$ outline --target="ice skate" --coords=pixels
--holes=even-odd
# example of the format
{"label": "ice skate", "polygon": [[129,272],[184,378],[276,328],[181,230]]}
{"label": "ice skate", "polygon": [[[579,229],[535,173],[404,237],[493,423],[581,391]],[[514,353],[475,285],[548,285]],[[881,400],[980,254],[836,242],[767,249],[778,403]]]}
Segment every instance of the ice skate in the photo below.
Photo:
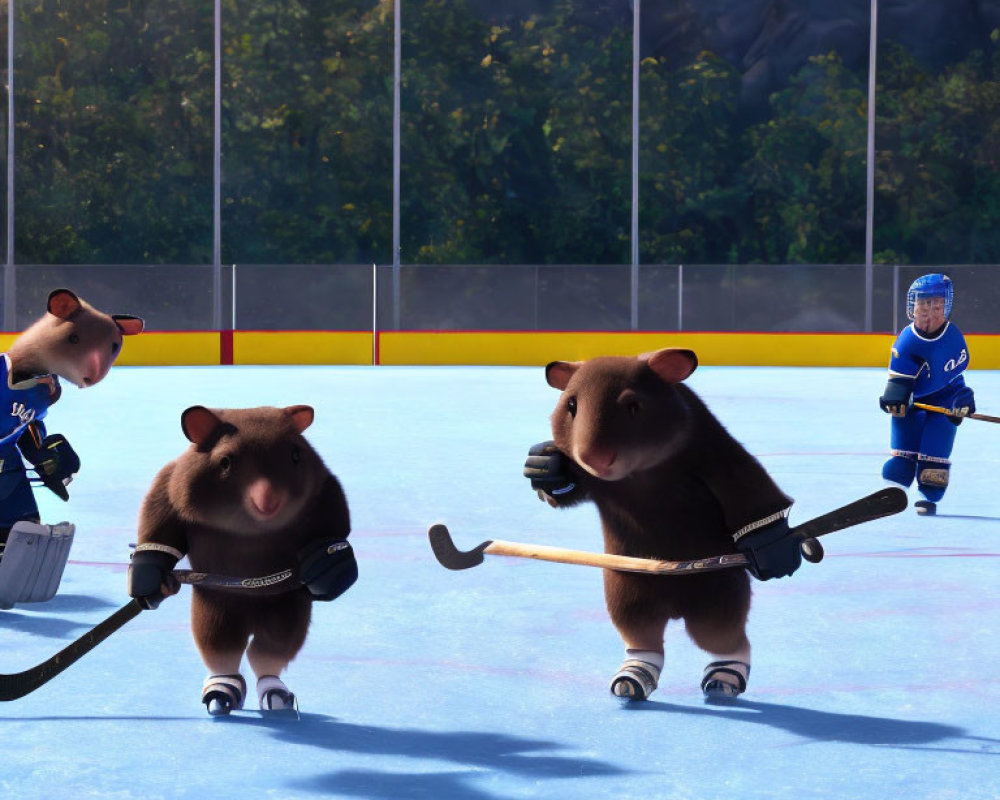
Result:
{"label": "ice skate", "polygon": [[737,660],[711,661],[705,668],[701,686],[706,699],[710,701],[727,700],[733,699],[745,691],[750,668],[750,664]]}
{"label": "ice skate", "polygon": [[233,674],[231,675],[212,675],[204,680],[202,695],[202,701],[206,706],[208,713],[213,716],[219,716],[226,715],[233,711],[242,709],[246,693],[246,683],[242,675]]}
{"label": "ice skate", "polygon": [[657,688],[660,669],[654,665],[638,659],[627,659],[613,678],[610,687],[611,692],[618,697],[626,699],[641,701],[647,699],[652,692]]}
{"label": "ice skate", "polygon": [[278,677],[273,675],[266,675],[259,678],[257,684],[257,688],[260,710],[265,711],[295,711],[297,707],[296,697]]}

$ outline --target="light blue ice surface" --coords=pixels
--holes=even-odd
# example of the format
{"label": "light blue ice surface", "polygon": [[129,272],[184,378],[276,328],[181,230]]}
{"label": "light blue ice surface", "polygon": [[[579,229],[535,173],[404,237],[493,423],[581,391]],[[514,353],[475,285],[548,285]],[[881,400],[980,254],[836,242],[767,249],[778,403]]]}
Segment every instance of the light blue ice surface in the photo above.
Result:
{"label": "light blue ice surface", "polygon": [[[284,677],[301,701],[301,722],[209,718],[199,700],[204,668],[188,631],[189,589],[135,619],[35,693],[0,706],[3,730],[0,797],[13,799],[302,798],[574,798],[734,800],[796,798],[980,800],[1000,797],[1000,425],[968,420],[958,432],[951,486],[936,518],[920,518],[912,511],[825,537],[826,559],[783,580],[757,583],[749,628],[755,656],[749,691],[729,708],[704,704],[698,684],[707,658],[676,625],[668,631],[664,675],[650,702],[629,705],[609,695],[608,684],[624,653],[605,610],[599,569],[489,556],[477,568],[451,573],[435,562],[425,535],[430,523],[445,521],[460,548],[497,538],[599,551],[602,541],[592,507],[555,511],[537,500],[520,473],[528,445],[548,438],[548,417],[556,397],[539,368],[240,367],[202,368],[116,368],[103,384],[83,392],[68,388],[47,422],[71,441],[84,462],[67,505],[40,488],[44,521],[73,520],[78,533],[59,595],[47,604],[0,611],[3,672],[14,673],[43,661],[126,602],[125,569],[141,499],[158,469],[187,447],[178,420],[186,406],[315,405],[316,423],[305,433],[346,487],[361,578],[338,602],[316,605],[310,640]],[[793,498],[793,525],[879,489],[890,423],[877,407],[883,369],[700,368],[688,382]],[[1000,373],[969,372],[982,412],[1000,413]]]}

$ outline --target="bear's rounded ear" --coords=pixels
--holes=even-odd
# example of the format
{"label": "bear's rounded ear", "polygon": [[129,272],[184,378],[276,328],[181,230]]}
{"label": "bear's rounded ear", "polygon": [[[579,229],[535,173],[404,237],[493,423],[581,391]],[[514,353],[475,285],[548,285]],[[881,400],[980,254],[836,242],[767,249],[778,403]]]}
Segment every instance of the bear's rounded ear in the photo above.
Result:
{"label": "bear's rounded ear", "polygon": [[284,414],[290,419],[297,432],[301,433],[313,423],[315,413],[313,407],[306,405],[295,405],[283,409]]}
{"label": "bear's rounded ear", "polygon": [[183,432],[187,439],[197,445],[202,445],[222,422],[217,415],[205,407],[199,405],[190,407],[181,414],[181,424]]}
{"label": "bear's rounded ear", "polygon": [[657,351],[641,354],[639,359],[647,362],[650,368],[663,380],[672,383],[677,383],[683,381],[693,373],[697,367],[698,361],[696,354],[692,350],[677,348],[666,348]]}
{"label": "bear's rounded ear", "polygon": [[552,387],[561,391],[565,389],[571,377],[579,368],[583,362],[552,361],[545,368],[546,381]]}
{"label": "bear's rounded ear", "polygon": [[123,335],[137,335],[143,331],[144,327],[144,319],[130,315],[124,315],[112,314],[112,318],[115,322]]}
{"label": "bear's rounded ear", "polygon": [[60,319],[67,319],[74,313],[81,308],[81,303],[78,297],[70,290],[61,288],[54,290],[49,294],[47,304],[47,311]]}

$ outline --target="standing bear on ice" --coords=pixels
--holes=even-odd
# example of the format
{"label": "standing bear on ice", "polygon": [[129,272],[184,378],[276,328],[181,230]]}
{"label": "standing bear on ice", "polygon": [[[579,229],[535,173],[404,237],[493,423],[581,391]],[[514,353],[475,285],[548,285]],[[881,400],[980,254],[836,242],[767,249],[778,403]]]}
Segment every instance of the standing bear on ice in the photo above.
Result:
{"label": "standing bear on ice", "polygon": [[158,473],[141,506],[138,542],[129,567],[129,594],[148,608],[156,608],[165,596],[176,593],[180,586],[170,572],[185,554],[195,571],[253,578],[287,572],[287,578],[267,585],[234,588],[194,585],[190,617],[195,642],[210,673],[203,684],[202,701],[211,715],[223,715],[242,708],[248,688],[240,670],[244,652],[256,678],[259,704],[264,711],[296,708],[296,698],[279,676],[305,643],[314,600],[329,601],[343,594],[357,579],[357,564],[347,539],[350,529],[348,505],[340,484],[301,434],[315,419],[312,407],[300,406],[218,410],[193,405],[182,413],[181,426],[192,446]]}
{"label": "standing bear on ice", "polygon": [[[692,390],[682,383],[698,366],[694,352],[681,349],[664,349],[635,358],[601,357],[582,362],[551,362],[546,368],[547,383],[562,392],[551,419],[554,440],[531,447],[524,472],[541,497],[551,505],[566,507],[588,500],[595,502],[601,519],[606,553],[663,560],[690,560],[740,551],[747,556],[751,573],[760,580],[790,575],[801,565],[800,540],[789,534],[787,516],[793,500],[782,492],[760,464],[725,429]],[[692,640],[713,657],[705,668],[700,687],[708,698],[731,698],[745,691],[750,668],[750,644],[745,631],[751,594],[747,571],[734,569],[671,577],[654,576],[604,570],[606,605],[626,648],[625,659],[609,688],[617,696],[643,701],[656,689],[662,668],[664,632],[670,619],[682,619]]]}

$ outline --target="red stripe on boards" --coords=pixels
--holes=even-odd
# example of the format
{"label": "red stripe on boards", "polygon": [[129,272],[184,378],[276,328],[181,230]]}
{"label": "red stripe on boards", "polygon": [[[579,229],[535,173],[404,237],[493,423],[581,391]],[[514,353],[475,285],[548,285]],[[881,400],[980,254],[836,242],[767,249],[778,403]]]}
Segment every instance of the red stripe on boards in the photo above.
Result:
{"label": "red stripe on boards", "polygon": [[225,365],[233,365],[234,339],[234,335],[232,330],[224,330],[219,332],[220,336],[220,364]]}

